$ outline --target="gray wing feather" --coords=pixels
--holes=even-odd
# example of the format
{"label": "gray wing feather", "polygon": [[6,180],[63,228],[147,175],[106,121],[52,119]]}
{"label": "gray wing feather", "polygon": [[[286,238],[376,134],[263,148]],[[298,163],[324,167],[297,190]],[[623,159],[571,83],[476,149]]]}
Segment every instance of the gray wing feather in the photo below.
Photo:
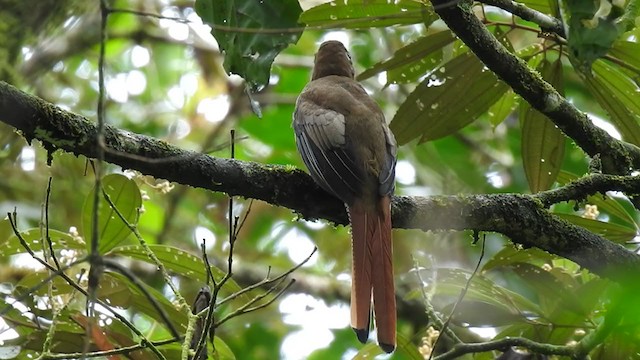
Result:
{"label": "gray wing feather", "polygon": [[320,186],[346,203],[352,203],[358,190],[363,185],[363,171],[353,160],[345,140],[345,120],[343,115],[335,111],[318,107],[310,109],[298,107],[295,112],[293,125],[298,149],[311,175]]}
{"label": "gray wing feather", "polygon": [[393,193],[395,188],[395,171],[397,156],[397,144],[394,135],[387,126],[383,126],[386,142],[386,158],[380,173],[379,178],[380,184],[379,191],[381,195],[388,195]]}

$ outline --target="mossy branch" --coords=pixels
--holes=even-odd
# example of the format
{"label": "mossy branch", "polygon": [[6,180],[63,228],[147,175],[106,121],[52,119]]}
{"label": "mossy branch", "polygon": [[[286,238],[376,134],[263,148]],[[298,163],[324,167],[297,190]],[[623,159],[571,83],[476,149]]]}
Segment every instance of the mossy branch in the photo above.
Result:
{"label": "mossy branch", "polygon": [[[632,190],[638,181],[629,177],[601,177],[595,176],[561,190],[534,195],[507,194],[419,197],[397,196],[393,198],[393,227],[402,229],[491,231],[506,235],[514,242],[527,247],[536,247],[571,260],[597,274],[619,281],[625,282],[640,272],[640,257],[632,252],[595,234],[560,219],[546,210],[550,203],[575,199],[579,200],[590,194],[607,190]],[[320,189],[306,173],[288,166],[267,165],[230,159],[223,159],[181,149],[159,140],[107,126],[105,130],[105,161],[149,175],[182,184],[236,196],[258,199],[279,206],[284,206],[310,219],[322,218],[337,224],[346,224],[348,220],[343,204]],[[39,139],[50,152],[59,149],[92,158],[95,154],[96,125],[81,116],[63,110],[36,97],[27,94],[4,82],[0,82],[0,119],[19,130],[27,140]]]}

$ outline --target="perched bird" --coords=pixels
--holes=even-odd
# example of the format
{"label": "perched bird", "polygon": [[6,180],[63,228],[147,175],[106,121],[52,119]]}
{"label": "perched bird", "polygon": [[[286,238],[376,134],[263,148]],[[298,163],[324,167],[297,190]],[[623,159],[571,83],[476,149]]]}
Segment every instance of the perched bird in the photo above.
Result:
{"label": "perched bird", "polygon": [[350,55],[342,43],[335,41],[328,41],[321,44],[316,55],[312,78],[297,99],[293,120],[293,125],[298,150],[312,177],[318,185],[341,200],[346,204],[352,228],[352,259],[351,324],[360,342],[366,342],[369,334],[372,298],[379,345],[387,353],[393,352],[396,344],[396,307],[392,259],[391,216],[390,202],[394,187],[396,156],[396,143],[393,135],[387,125],[381,109],[354,78],[354,70]]}

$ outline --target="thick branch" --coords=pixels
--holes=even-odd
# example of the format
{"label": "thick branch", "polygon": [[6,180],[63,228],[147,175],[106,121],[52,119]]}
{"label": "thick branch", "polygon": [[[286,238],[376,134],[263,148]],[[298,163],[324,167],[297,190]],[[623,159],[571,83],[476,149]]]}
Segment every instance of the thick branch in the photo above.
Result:
{"label": "thick branch", "polygon": [[[462,230],[469,229],[502,233],[525,247],[536,247],[569,259],[598,274],[619,281],[622,273],[632,277],[640,272],[640,257],[624,248],[586,230],[563,221],[546,211],[541,200],[532,196],[513,194],[423,197],[393,197],[393,224],[394,228],[430,230]],[[347,224],[347,217],[343,204],[323,191],[302,171],[284,166],[276,166],[219,158],[183,150],[159,140],[131,133],[107,126],[105,135],[106,161],[150,175],[186,185],[256,199],[292,209],[307,218],[323,218],[338,224]],[[96,126],[81,116],[64,111],[40,99],[24,93],[5,83],[0,81],[0,119],[21,131],[26,138],[40,140],[49,151],[60,149],[93,158],[95,154]],[[598,187],[592,187],[590,191],[603,191]],[[558,198],[550,195],[547,200]]]}
{"label": "thick branch", "polygon": [[433,0],[434,7],[438,14],[452,31],[470,48],[483,63],[536,109],[545,115],[590,156],[601,155],[604,172],[618,174],[628,174],[630,169],[640,168],[640,149],[634,145],[616,140],[603,130],[593,125],[586,115],[563,97],[536,72],[530,69],[524,61],[511,53],[492,35],[475,15],[472,10],[471,1],[465,0],[460,1],[438,0]]}

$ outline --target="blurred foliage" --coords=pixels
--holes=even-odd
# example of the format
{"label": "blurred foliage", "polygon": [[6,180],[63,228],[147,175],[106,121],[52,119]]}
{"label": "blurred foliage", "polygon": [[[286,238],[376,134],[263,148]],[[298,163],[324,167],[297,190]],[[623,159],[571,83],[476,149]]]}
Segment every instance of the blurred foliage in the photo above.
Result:
{"label": "blurred foliage", "polygon": [[[416,1],[290,1],[277,5],[254,1],[113,0],[111,7],[163,15],[163,19],[116,11],[109,16],[106,50],[106,121],[119,128],[159,138],[188,149],[229,158],[229,129],[237,130],[236,158],[302,167],[289,123],[297,95],[308,81],[316,47],[323,40],[340,39],[352,50],[361,82],[382,107],[400,143],[396,193],[400,195],[471,194],[538,191],[564,184],[587,172],[586,155],[482,65],[438,20],[429,4]],[[594,25],[596,2],[566,2],[567,9],[560,9],[556,0],[524,0],[523,5],[558,17],[562,13],[570,27],[568,43],[544,35],[538,26],[479,3],[474,9],[500,41],[567,96],[577,107],[618,132],[624,140],[640,146],[638,87],[640,63],[639,31],[615,26],[619,13],[607,14]],[[618,300],[615,286],[565,260],[535,249],[519,249],[497,234],[486,234],[486,253],[479,272],[451,320],[453,329],[479,340],[469,328],[491,328],[497,337],[522,336],[545,343],[565,344],[578,340],[601,324],[610,305]],[[2,77],[65,109],[96,119],[98,62],[97,3],[82,8],[70,2],[13,2],[0,7],[0,21],[15,37],[3,30],[0,62]],[[205,283],[206,274],[199,247],[204,238],[216,280],[226,273],[229,234],[228,197],[154,179],[107,164],[106,190],[172,276],[174,283],[189,303]],[[39,254],[46,253],[43,204],[49,177],[53,178],[48,213],[48,233],[55,254],[65,264],[87,255],[94,175],[85,158],[57,152],[50,167],[40,144],[28,144],[8,126],[0,124],[0,208],[6,213],[16,210],[20,232],[27,245]],[[348,327],[344,303],[333,298],[308,297],[302,301],[291,293],[267,308],[226,322],[215,332],[219,359],[331,359],[373,356],[380,351],[374,344],[360,345]],[[51,352],[82,351],[84,298],[60,278],[46,284],[48,274],[24,250],[7,220],[0,223],[0,271],[3,344],[0,349],[3,358],[29,359],[39,354],[54,316],[56,325]],[[268,274],[287,271],[318,246],[318,254],[292,276],[318,275],[340,288],[348,284],[341,279],[350,270],[349,230],[300,220],[288,210],[255,201],[241,229],[234,247],[235,276],[222,290],[225,297]],[[433,234],[398,229],[394,234],[394,258],[398,287],[413,289],[402,298],[421,301],[423,290],[442,314],[449,314],[481,253],[467,232]],[[100,252],[130,268],[182,332],[188,319],[137,238],[103,202]],[[584,202],[556,204],[551,210],[567,220],[630,248],[638,233],[638,215],[625,197],[609,194],[588,197]],[[171,334],[143,293],[124,275],[107,270],[100,283],[98,298],[109,301],[151,340],[166,340]],[[638,318],[633,313],[592,352],[594,358],[633,358],[638,352]],[[399,347],[391,359],[417,359],[427,337],[426,316],[418,312],[411,318],[399,318]],[[106,311],[99,326],[112,345],[127,346],[141,339]],[[215,41],[196,13],[221,9],[226,14],[211,13],[203,19],[226,27],[289,29],[287,34],[214,30]],[[252,111],[243,80],[226,72],[241,73],[250,85],[269,84],[251,96],[263,107],[261,120]],[[217,308],[216,319],[230,313],[259,293],[248,294]],[[158,346],[167,359],[179,358],[179,343]],[[240,218],[248,212],[249,200],[237,199],[233,211]],[[71,278],[87,272],[86,262],[67,269]],[[136,352],[136,359],[151,359],[155,356],[147,349]],[[490,359],[499,353],[485,353],[465,358]],[[417,262],[425,288],[412,270]],[[59,300],[53,310],[47,299],[52,294]],[[8,306],[19,297],[23,306]],[[301,36],[294,29],[310,26]]]}

